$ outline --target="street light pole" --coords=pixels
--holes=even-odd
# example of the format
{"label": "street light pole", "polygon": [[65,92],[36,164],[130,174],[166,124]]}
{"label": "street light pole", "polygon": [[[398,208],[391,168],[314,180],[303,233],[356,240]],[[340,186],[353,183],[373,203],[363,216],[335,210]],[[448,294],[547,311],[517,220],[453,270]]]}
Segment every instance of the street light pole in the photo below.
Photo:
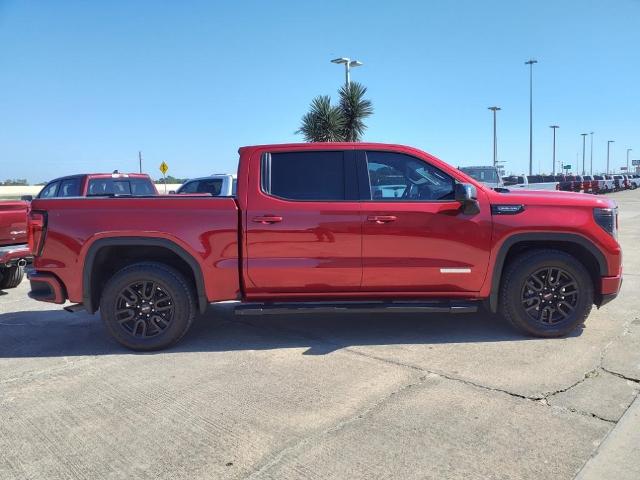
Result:
{"label": "street light pole", "polygon": [[593,175],[593,136],[594,132],[590,132],[590,175]]}
{"label": "street light pole", "polygon": [[362,62],[345,57],[342,57],[331,60],[332,63],[339,64],[345,64],[345,85],[348,87],[350,84],[350,71],[352,67],[354,68],[362,65]]}
{"label": "street light pole", "polygon": [[525,65],[530,65],[530,133],[530,137],[529,160],[529,175],[532,175],[533,161],[533,156],[532,151],[533,153],[532,142],[532,80],[533,64],[538,63],[536,59],[531,59],[527,61],[526,60]]}
{"label": "street light pole", "polygon": [[[556,159],[556,129],[560,127],[557,125],[552,125],[549,127],[553,129],[553,166],[552,168],[553,174],[555,177]],[[560,173],[562,174],[562,170]]]}
{"label": "street light pole", "polygon": [[501,110],[501,108],[496,106],[492,106],[487,108],[493,112],[493,166],[496,167],[497,161],[497,123],[496,119],[497,115],[496,116],[497,111]]}
{"label": "street light pole", "polygon": [[582,163],[582,174],[583,176],[586,174],[585,165],[585,154],[586,136],[589,134],[587,133],[582,133],[583,140]]}
{"label": "street light pole", "polygon": [[626,160],[627,174],[629,171],[629,152],[633,150],[630,148],[628,148],[626,152]]}
{"label": "street light pole", "polygon": [[613,140],[608,140],[607,143],[607,158],[606,173],[609,174],[610,172],[610,144],[616,142]]}

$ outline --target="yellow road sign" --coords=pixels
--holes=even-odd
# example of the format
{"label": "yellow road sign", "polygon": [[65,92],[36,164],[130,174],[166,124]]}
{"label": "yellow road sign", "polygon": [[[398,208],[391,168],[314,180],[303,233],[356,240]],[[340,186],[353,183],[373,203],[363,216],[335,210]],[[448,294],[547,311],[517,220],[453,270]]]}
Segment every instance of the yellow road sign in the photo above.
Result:
{"label": "yellow road sign", "polygon": [[165,175],[169,168],[167,164],[164,161],[160,164],[159,169],[163,175]]}

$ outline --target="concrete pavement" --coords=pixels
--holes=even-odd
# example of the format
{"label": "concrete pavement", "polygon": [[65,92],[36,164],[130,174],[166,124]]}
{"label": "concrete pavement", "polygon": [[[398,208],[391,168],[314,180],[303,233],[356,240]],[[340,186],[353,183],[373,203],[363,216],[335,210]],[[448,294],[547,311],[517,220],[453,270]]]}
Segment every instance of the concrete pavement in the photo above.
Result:
{"label": "concrete pavement", "polygon": [[27,285],[0,294],[0,478],[50,479],[54,478],[289,479],[307,478],[572,479],[580,470],[582,478],[640,478],[617,476],[609,467],[617,465],[632,473],[640,470],[637,404],[640,376],[640,297],[640,254],[634,246],[640,236],[640,191],[612,194],[620,205],[620,238],[624,251],[625,280],[620,298],[590,315],[585,328],[565,339],[545,340],[522,337],[499,320],[483,314],[458,316],[370,315],[261,317],[238,321],[225,307],[211,308],[176,349],[152,354],[133,354],[109,340],[98,318],[84,313],[70,314],[57,307],[27,300]]}

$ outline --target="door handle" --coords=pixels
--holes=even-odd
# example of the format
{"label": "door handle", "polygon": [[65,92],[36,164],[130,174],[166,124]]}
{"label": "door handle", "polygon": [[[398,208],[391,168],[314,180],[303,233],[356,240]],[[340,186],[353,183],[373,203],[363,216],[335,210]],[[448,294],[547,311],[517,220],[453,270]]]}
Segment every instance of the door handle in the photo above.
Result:
{"label": "door handle", "polygon": [[269,224],[278,223],[282,221],[283,220],[283,216],[266,215],[264,216],[258,216],[253,218],[252,221],[256,223],[265,224]]}
{"label": "door handle", "polygon": [[378,224],[383,224],[393,222],[397,220],[397,217],[392,215],[375,215],[373,216],[368,216],[367,219],[370,222],[374,222]]}

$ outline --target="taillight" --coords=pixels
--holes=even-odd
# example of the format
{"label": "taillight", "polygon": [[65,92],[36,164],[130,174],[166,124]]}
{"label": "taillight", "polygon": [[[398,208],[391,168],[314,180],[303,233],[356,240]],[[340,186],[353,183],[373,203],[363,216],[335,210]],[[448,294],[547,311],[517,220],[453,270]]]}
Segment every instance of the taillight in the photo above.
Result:
{"label": "taillight", "polygon": [[618,211],[617,207],[615,208],[594,208],[594,218],[597,224],[615,238],[617,238],[618,226]]}
{"label": "taillight", "polygon": [[46,229],[46,213],[38,211],[30,211],[28,218],[28,243],[31,253],[35,256],[40,255],[44,244]]}

